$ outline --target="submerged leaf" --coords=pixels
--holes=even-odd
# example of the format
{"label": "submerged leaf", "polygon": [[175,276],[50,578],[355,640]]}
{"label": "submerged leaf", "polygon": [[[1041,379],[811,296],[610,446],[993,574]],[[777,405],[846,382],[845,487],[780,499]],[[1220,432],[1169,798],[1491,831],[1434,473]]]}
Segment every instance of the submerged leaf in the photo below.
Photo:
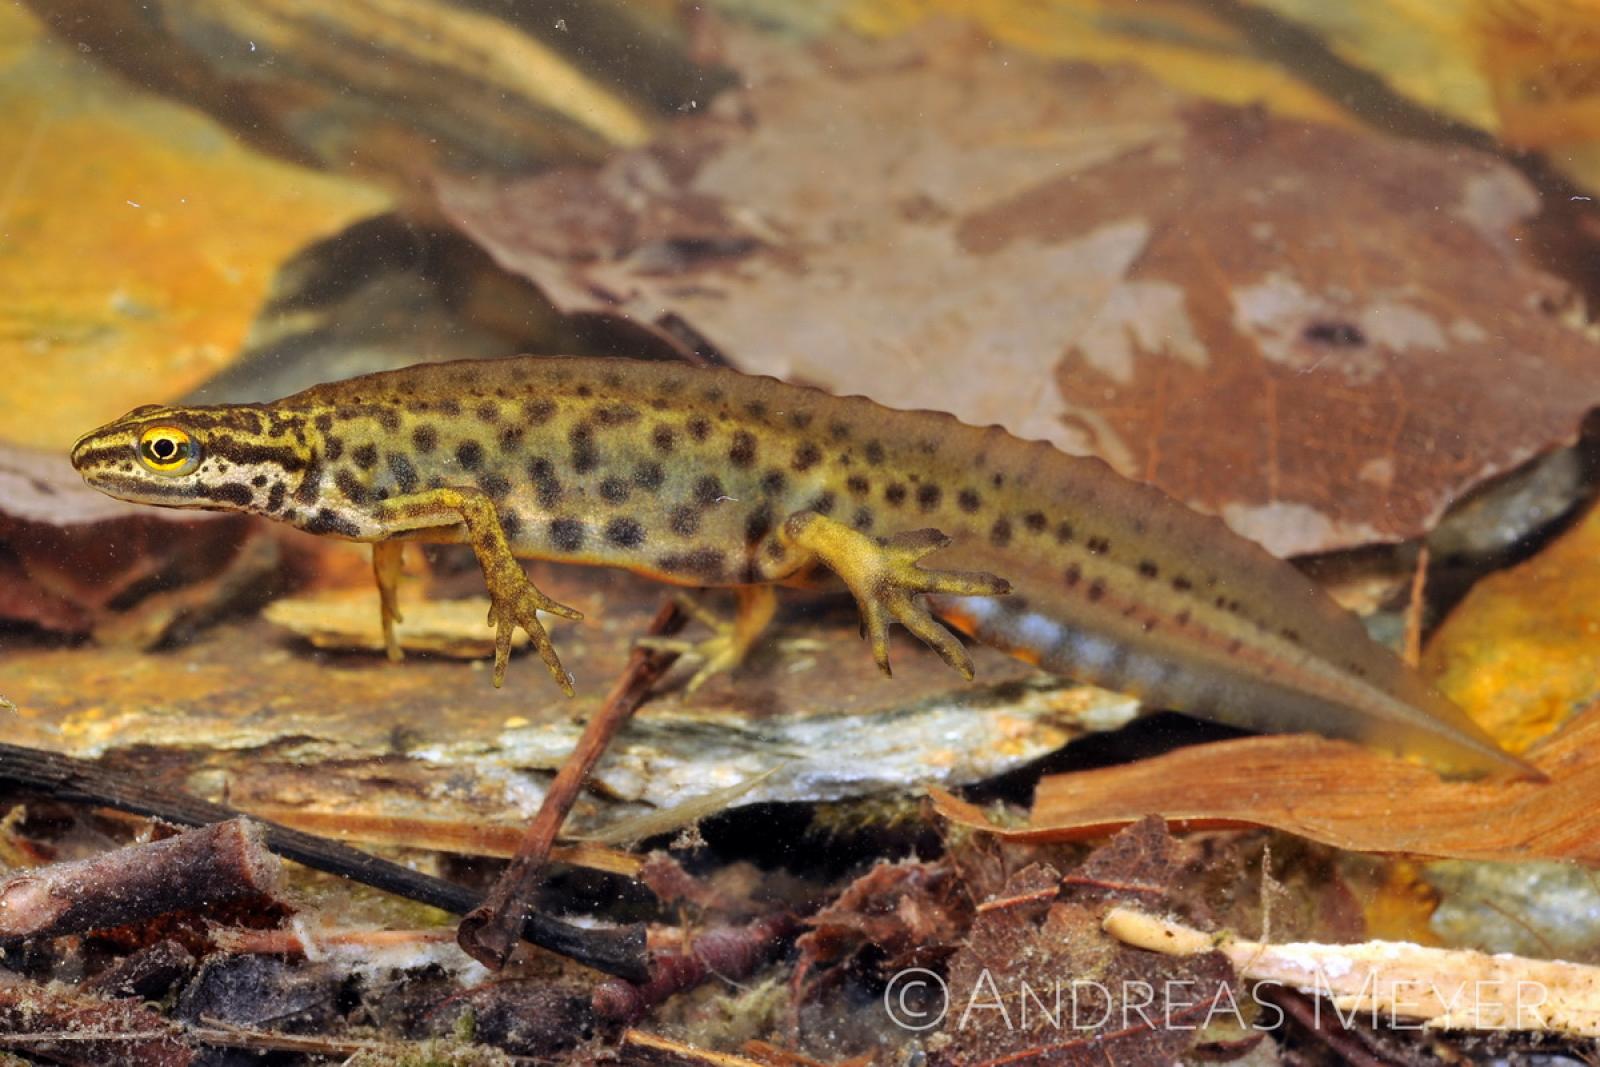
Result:
{"label": "submerged leaf", "polygon": [[596,170],[569,169],[518,182],[447,180],[439,186],[443,209],[503,264],[537,282],[562,309],[620,316],[688,350],[718,353],[741,368],[873,395],[898,407],[932,407],[1104,458],[1123,474],[1155,483],[1283,555],[1419,536],[1463,490],[1575,435],[1582,416],[1600,401],[1600,348],[1561,318],[1570,290],[1523,254],[1516,227],[1541,208],[1537,193],[1513,170],[1489,156],[1196,101],[1128,69],[1051,64],[967,38],[944,37],[872,54],[845,42],[765,65],[754,84]]}

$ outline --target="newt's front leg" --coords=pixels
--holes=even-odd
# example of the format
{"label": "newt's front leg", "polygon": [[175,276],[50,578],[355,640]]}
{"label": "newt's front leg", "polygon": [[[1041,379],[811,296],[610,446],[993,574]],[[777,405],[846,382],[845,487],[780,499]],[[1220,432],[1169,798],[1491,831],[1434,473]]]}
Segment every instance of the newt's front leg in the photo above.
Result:
{"label": "newt's front leg", "polygon": [[[574,620],[583,618],[579,611],[553,601],[538,590],[531,582],[512,552],[491,498],[475,488],[444,487],[390,498],[377,506],[375,517],[389,535],[411,531],[462,526],[481,566],[491,602],[488,624],[497,628],[493,683],[497,688],[503,683],[512,639],[517,626],[525,630],[556,681],[567,695],[573,695],[573,686],[536,614],[541,610]],[[379,572],[380,596],[383,592],[384,576]],[[382,567],[375,553],[375,571]]]}
{"label": "newt's front leg", "polygon": [[389,660],[397,662],[403,659],[403,652],[396,637],[395,624],[404,621],[398,607],[398,584],[402,563],[402,553],[403,543],[398,541],[383,541],[372,544],[372,557],[374,576],[380,596],[380,615],[386,652]]}
{"label": "newt's front leg", "polygon": [[887,630],[890,620],[898,621],[937,652],[952,667],[969,680],[973,677],[972,661],[959,639],[935,620],[915,598],[930,593],[969,596],[1002,595],[1011,592],[1007,580],[985,573],[930,570],[916,565],[921,558],[950,544],[950,538],[934,528],[914,531],[887,538],[875,538],[813,511],[800,511],[789,517],[779,533],[786,546],[826,566],[840,577],[858,601],[865,636],[870,640],[877,665],[889,675]]}

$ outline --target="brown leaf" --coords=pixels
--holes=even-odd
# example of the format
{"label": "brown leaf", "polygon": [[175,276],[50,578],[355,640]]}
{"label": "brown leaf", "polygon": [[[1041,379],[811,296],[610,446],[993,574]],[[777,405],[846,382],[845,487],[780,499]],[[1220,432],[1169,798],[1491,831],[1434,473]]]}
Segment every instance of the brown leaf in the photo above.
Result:
{"label": "brown leaf", "polygon": [[691,349],[717,351],[739,367],[870,395],[898,407],[930,407],[1104,457],[1123,473],[1159,485],[1284,555],[1417,536],[1465,488],[1575,434],[1580,417],[1600,399],[1600,352],[1556,315],[1568,291],[1520,253],[1513,227],[1540,207],[1536,194],[1514,171],[1486,156],[1194,102],[1132,71],[1048,63],[965,38],[945,38],[866,55],[848,43],[761,67],[761,80],[595,171],[570,170],[512,183],[444,181],[443,208],[504,265],[533,279],[565,310],[619,315]]}
{"label": "brown leaf", "polygon": [[277,563],[277,554],[247,516],[149,508],[119,502],[87,487],[62,455],[0,445],[0,619],[28,622],[55,633],[84,634],[111,626],[153,640],[182,612],[212,609]]}
{"label": "brown leaf", "polygon": [[977,808],[936,790],[934,803],[947,818],[1018,840],[1039,842],[1088,839],[1158,812],[1171,825],[1186,828],[1270,826],[1349,850],[1485,860],[1558,859],[1600,864],[1600,813],[1592,802],[1600,788],[1600,705],[1595,705],[1528,757],[1551,781],[1444,781],[1425,768],[1345,742],[1304,735],[1254,737],[1185,748],[1157,758],[1107,768],[1045,777],[1037,787],[1030,827],[1015,830],[996,827]]}
{"label": "brown leaf", "polygon": [[880,862],[846,888],[833,902],[805,922],[811,929],[796,941],[802,957],[796,972],[796,984],[802,984],[809,971],[855,958],[870,947],[880,953],[880,971],[892,971],[940,960],[952,950],[971,919],[972,907],[956,875],[946,864]]}

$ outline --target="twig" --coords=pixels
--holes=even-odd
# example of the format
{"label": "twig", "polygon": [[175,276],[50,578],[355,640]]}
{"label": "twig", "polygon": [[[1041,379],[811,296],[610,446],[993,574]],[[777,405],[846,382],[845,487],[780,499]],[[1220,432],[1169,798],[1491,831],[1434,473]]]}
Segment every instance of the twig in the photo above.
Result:
{"label": "twig", "polygon": [[[187,826],[207,825],[240,817],[239,811],[182,794],[154,789],[132,778],[104,771],[91,763],[47,751],[0,743],[0,781],[45,794],[55,799],[112,808]],[[263,828],[268,849],[304,865],[457,914],[465,914],[480,904],[481,895],[470,889],[364,853],[344,845],[263,820],[256,820]],[[583,928],[529,911],[521,932],[529,942],[609,974],[640,981],[648,977],[643,924],[611,928]]]}
{"label": "twig", "polygon": [[55,1062],[90,1067],[113,1064],[135,1067],[187,1067],[194,1059],[193,1051],[183,1043],[174,1024],[132,1001],[107,1001],[20,982],[0,987],[0,1048],[18,1048]]}
{"label": "twig", "polygon": [[[522,927],[554,841],[593,768],[613,738],[640,705],[655,682],[670,668],[677,658],[676,652],[635,648],[624,671],[586,727],[575,748],[555,777],[510,864],[482,903],[465,916],[458,927],[458,942],[464,951],[491,969],[499,970],[508,959],[516,941],[516,931]],[[682,627],[686,617],[673,600],[659,610],[646,632],[650,636],[668,636]]]}
{"label": "twig", "polygon": [[144,921],[174,911],[198,907],[208,908],[246,898],[276,897],[282,879],[277,858],[265,849],[262,830],[245,819],[235,819],[161,840],[122,848],[76,862],[60,863],[23,873],[0,883],[0,943],[91,931]]}
{"label": "twig", "polygon": [[1419,1020],[1429,1028],[1548,1032],[1579,1037],[1600,1037],[1600,967],[1572,963],[1380,941],[1352,944],[1297,943],[1275,944],[1225,939],[1131,908],[1117,907],[1105,915],[1105,931],[1128,944],[1171,955],[1189,955],[1214,949],[1225,953],[1243,979],[1286,986],[1329,1001],[1344,1021],[1358,1017],[1400,1026],[1398,1020]]}
{"label": "twig", "polygon": [[668,997],[696,986],[713,975],[734,982],[751,976],[770,958],[781,942],[799,927],[795,917],[782,912],[741,927],[718,927],[699,934],[687,949],[654,954],[649,982],[637,985],[613,978],[596,986],[591,1001],[596,1016],[614,1022],[635,1023]]}
{"label": "twig", "polygon": [[624,1058],[623,1062],[651,1067],[766,1067],[761,1062],[743,1057],[701,1049],[656,1035],[630,1029],[624,1034],[618,1051]]}
{"label": "twig", "polygon": [[1406,663],[1414,668],[1419,665],[1421,657],[1422,634],[1425,610],[1425,590],[1430,559],[1430,554],[1427,544],[1422,544],[1419,550],[1409,594],[1409,600],[1405,617],[1404,642],[1402,656]]}

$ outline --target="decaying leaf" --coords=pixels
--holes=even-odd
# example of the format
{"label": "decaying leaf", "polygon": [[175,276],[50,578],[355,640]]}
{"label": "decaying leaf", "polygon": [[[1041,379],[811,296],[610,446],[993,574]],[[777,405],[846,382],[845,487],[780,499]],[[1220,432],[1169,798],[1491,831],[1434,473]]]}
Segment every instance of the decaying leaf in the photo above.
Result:
{"label": "decaying leaf", "polygon": [[1209,1021],[1238,1016],[1232,965],[1219,953],[1204,953],[1178,960],[1125,946],[1102,932],[1101,919],[1114,906],[1135,901],[1144,907],[1162,908],[1173,862],[1170,839],[1159,820],[1148,820],[1121,833],[1064,880],[1050,867],[1033,865],[1014,874],[999,897],[980,904],[965,946],[950,960],[948,1003],[936,1059],[940,1064],[1169,1065],[1191,1045]]}
{"label": "decaying leaf", "polygon": [[1540,208],[1536,193],[1513,170],[1486,156],[1193,101],[1133,71],[1050,64],[966,38],[943,37],[869,55],[846,43],[766,66],[757,82],[597,170],[568,169],[525,181],[449,180],[440,186],[443,208],[504,265],[536,281],[563,309],[620,316],[745,369],[872,395],[900,407],[931,407],[1102,456],[1122,473],[1156,483],[1283,555],[1409,538],[1426,530],[1462,490],[1576,434],[1580,417],[1600,400],[1600,349],[1557,315],[1569,291],[1520,252],[1515,226]]}
{"label": "decaying leaf", "polygon": [[1600,864],[1600,815],[1592,801],[1600,787],[1600,705],[1595,705],[1527,756],[1550,777],[1549,782],[1509,781],[1446,782],[1425,768],[1345,742],[1304,735],[1262,736],[1195,746],[1136,763],[1045,777],[1038,784],[1029,826],[1015,830],[994,826],[980,810],[945,793],[934,793],[938,809],[949,818],[1017,840],[1054,841],[1089,838],[1157,812],[1171,824],[1188,828],[1270,826],[1348,850],[1484,860],[1561,859]]}
{"label": "decaying leaf", "polygon": [[172,622],[188,614],[213,612],[277,568],[279,553],[247,516],[147,508],[119,502],[88,488],[62,455],[0,445],[0,619],[30,623],[55,633],[123,638],[122,644],[148,645],[161,637]]}
{"label": "decaying leaf", "polygon": [[1514,751],[1521,751],[1600,697],[1600,510],[1596,509],[1533,559],[1480,581],[1444,622],[1426,650],[1423,665],[1441,689]]}
{"label": "decaying leaf", "polygon": [[802,988],[816,969],[846,962],[871,949],[876,972],[887,974],[909,967],[939,962],[952,952],[972,917],[972,905],[955,870],[945,863],[880,862],[846,888],[832,903],[805,921],[810,929],[796,942],[802,958],[795,971],[795,985]]}

